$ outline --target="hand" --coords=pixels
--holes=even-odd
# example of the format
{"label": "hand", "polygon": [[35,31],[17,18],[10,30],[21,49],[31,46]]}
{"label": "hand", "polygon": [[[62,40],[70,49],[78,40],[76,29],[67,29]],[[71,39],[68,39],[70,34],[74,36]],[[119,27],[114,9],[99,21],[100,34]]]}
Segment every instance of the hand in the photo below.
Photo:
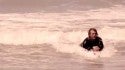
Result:
{"label": "hand", "polygon": [[95,51],[99,51],[100,48],[97,46],[93,46],[93,49],[91,50]]}

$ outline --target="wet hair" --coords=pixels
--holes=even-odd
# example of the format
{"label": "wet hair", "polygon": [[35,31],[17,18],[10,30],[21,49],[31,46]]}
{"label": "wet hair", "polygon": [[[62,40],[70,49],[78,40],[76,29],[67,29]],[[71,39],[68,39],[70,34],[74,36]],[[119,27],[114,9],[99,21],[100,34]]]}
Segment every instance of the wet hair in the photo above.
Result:
{"label": "wet hair", "polygon": [[90,28],[88,31],[88,36],[90,37],[91,30],[93,30],[96,34],[97,37],[98,35],[98,33],[96,29],[94,28]]}

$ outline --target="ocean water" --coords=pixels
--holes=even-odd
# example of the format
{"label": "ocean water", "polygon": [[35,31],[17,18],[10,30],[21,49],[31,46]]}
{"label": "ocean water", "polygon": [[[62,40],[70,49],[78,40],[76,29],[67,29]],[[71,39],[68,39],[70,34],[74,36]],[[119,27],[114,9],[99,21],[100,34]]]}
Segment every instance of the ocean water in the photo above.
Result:
{"label": "ocean water", "polygon": [[[21,0],[22,1],[16,0],[0,0],[0,70],[85,70],[107,70],[111,69],[116,70],[124,70],[125,60],[124,52],[125,48],[125,15],[124,0],[69,0],[60,0],[62,1],[56,0],[35,0],[37,1],[29,0],[25,0],[27,1]],[[96,56],[93,51],[87,51],[78,45],[87,37],[87,32],[89,28],[93,28],[92,27],[96,28],[98,30],[99,36],[103,39],[104,45],[104,49],[100,52],[96,52]]]}

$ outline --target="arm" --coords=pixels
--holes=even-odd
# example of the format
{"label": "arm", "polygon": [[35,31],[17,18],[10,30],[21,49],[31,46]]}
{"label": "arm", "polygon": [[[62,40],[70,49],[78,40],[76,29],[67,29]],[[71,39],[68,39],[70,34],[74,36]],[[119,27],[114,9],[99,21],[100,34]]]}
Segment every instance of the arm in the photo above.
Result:
{"label": "arm", "polygon": [[102,40],[101,38],[99,41],[99,45],[98,45],[100,49],[98,50],[101,51],[104,47]]}
{"label": "arm", "polygon": [[99,37],[97,37],[96,43],[97,41],[97,46],[93,46],[93,51],[101,51],[102,50],[104,46],[103,45],[102,39]]}

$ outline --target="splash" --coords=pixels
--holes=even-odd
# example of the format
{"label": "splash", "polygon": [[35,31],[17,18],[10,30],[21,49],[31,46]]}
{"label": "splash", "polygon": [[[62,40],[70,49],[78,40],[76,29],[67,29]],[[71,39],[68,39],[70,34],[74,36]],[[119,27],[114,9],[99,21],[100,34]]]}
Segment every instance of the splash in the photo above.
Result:
{"label": "splash", "polygon": [[29,30],[11,30],[1,31],[0,34],[0,43],[7,44],[12,44],[17,45],[21,44],[26,45],[35,44],[39,44],[46,43],[54,45],[52,47],[56,49],[58,51],[56,52],[69,53],[83,56],[95,58],[98,57],[109,57],[113,55],[114,55],[114,54],[117,50],[114,48],[116,47],[115,44],[119,41],[125,40],[125,32],[124,34],[125,29],[115,28],[107,27],[107,26],[99,30],[99,33],[103,40],[105,48],[104,48],[102,52],[98,52],[96,56],[95,57],[94,52],[90,51],[91,52],[87,51],[78,45],[83,41],[83,40],[86,36],[87,38],[87,32],[85,31],[73,31],[69,32],[55,31],[47,31],[31,30],[33,29]]}

